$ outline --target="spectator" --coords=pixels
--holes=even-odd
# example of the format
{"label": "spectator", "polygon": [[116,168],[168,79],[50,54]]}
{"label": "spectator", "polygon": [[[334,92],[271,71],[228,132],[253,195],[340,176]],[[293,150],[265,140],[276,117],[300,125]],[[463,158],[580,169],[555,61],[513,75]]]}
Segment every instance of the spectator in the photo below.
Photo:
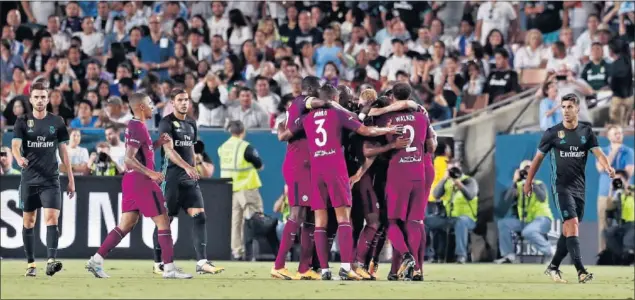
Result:
{"label": "spectator", "polygon": [[[279,29],[280,37],[280,41],[285,44],[295,45],[295,39],[298,30],[295,28],[298,28],[298,9],[293,5],[286,8],[287,23],[281,25]],[[292,41],[294,44],[291,44]]]}
{"label": "spectator", "polygon": [[549,54],[549,49],[543,45],[542,34],[538,29],[530,29],[525,36],[525,46],[517,50],[514,60],[514,67],[519,74],[524,69],[542,68],[546,65]]}
{"label": "spectator", "polygon": [[53,50],[54,54],[59,55],[67,51],[70,46],[70,38],[68,33],[64,31],[60,30],[60,21],[58,16],[54,15],[49,15],[48,19],[46,31],[52,36],[53,42]]}
{"label": "spectator", "polygon": [[68,51],[67,55],[69,62],[70,67],[75,75],[77,79],[83,80],[86,76],[86,66],[83,65],[81,59],[81,51],[79,47],[75,46],[71,46]]}
{"label": "spectator", "polygon": [[[229,87],[235,86],[234,85],[239,82],[242,82],[244,79],[241,74],[240,69],[240,64],[237,57],[232,54],[226,59],[224,63],[225,67],[224,71],[220,77],[224,84],[225,84]],[[200,75],[200,70],[199,73]]]}
{"label": "spectator", "polygon": [[410,49],[421,54],[428,54],[432,55],[433,51],[433,45],[434,43],[431,36],[429,28],[423,27],[418,29],[418,37],[414,44]]}
{"label": "spectator", "polygon": [[51,88],[59,89],[63,93],[63,97],[66,103],[69,107],[73,107],[75,95],[81,94],[81,88],[80,81],[76,78],[75,74],[71,68],[69,67],[70,63],[68,58],[64,56],[57,57],[57,63],[54,70],[50,74],[48,77],[48,81]]}
{"label": "spectator", "polygon": [[111,75],[102,73],[102,66],[98,60],[90,60],[86,65],[86,74],[85,78],[80,80],[80,85],[83,91],[94,89],[96,90],[100,81],[102,80],[102,76],[107,79]]}
{"label": "spectator", "polygon": [[205,151],[203,142],[199,140],[195,143],[194,148],[195,156],[196,168],[200,177],[203,178],[211,178],[214,172],[214,166],[213,162],[209,156]]}
{"label": "spectator", "polygon": [[587,63],[583,70],[582,69],[581,78],[583,79],[596,91],[609,89],[608,65],[603,58],[603,52],[602,45],[596,42],[591,45],[591,61]]}
{"label": "spectator", "polygon": [[445,23],[444,30],[447,34],[451,36],[455,36],[459,35],[461,28],[466,20],[469,20],[473,31],[474,23],[471,15],[466,14],[465,7],[466,3],[458,1],[454,2],[434,1],[432,4],[432,11],[436,18],[443,21]]}
{"label": "spectator", "polygon": [[597,33],[600,22],[598,14],[592,14],[587,16],[587,30],[582,33],[576,40],[576,47],[582,52],[583,56],[581,58],[583,62],[588,61],[588,55],[586,55],[586,51],[591,48],[592,44]]}
{"label": "spectator", "polygon": [[49,93],[49,102],[47,106],[47,111],[55,115],[62,117],[66,125],[70,120],[74,118],[73,110],[67,106],[62,95],[61,91],[57,90],[51,90]]}
{"label": "spectator", "polygon": [[[610,143],[607,147],[602,147],[602,151],[607,154],[608,160],[612,168],[616,170],[624,170],[626,174],[624,185],[627,186],[634,173],[634,153],[633,149],[623,144],[624,133],[621,127],[617,125],[611,125],[607,127],[607,136]],[[602,233],[607,227],[606,216],[607,210],[611,210],[614,206],[609,196],[611,188],[611,180],[606,172],[599,163],[596,162],[596,168],[600,174],[598,186],[597,215],[602,217],[598,217],[599,251],[605,250],[605,238]]]}
{"label": "spectator", "polygon": [[368,77],[376,81],[380,79],[379,73],[376,69],[369,65],[368,55],[366,50],[362,50],[357,53],[356,58],[356,65],[350,68],[348,68],[347,72],[346,79],[350,81],[355,77],[355,73],[357,73],[357,70],[363,69]]}
{"label": "spectator", "polygon": [[244,76],[247,81],[250,81],[260,74],[263,59],[262,58],[262,54],[258,54],[255,49],[253,40],[248,40],[243,43],[242,47],[241,56],[241,60],[244,72]]}
{"label": "spectator", "polygon": [[316,64],[316,77],[322,77],[326,64],[330,62],[334,63],[338,70],[341,68],[343,61],[340,59],[343,58],[342,48],[335,46],[335,35],[332,27],[327,27],[324,31],[323,38],[324,36],[324,44],[320,47],[315,50],[314,60]]}
{"label": "spectator", "polygon": [[[628,174],[623,170],[617,170],[615,180],[622,181],[622,187],[612,191],[609,200],[614,208],[606,212],[607,223],[609,223],[606,229],[602,233],[606,239],[606,246],[607,250],[614,258],[615,264],[633,264],[635,257],[635,228],[633,225],[635,221],[635,217],[633,211],[635,204],[634,196],[635,188],[628,180]],[[599,256],[604,256],[602,252]]]}
{"label": "spectator", "polygon": [[112,125],[108,125],[110,126],[106,126],[104,133],[105,133],[106,141],[110,147],[109,155],[112,159],[117,165],[117,169],[122,171],[125,170],[124,157],[125,159],[125,144],[121,141],[120,136],[121,134],[119,128]]}
{"label": "spectator", "polygon": [[[123,101],[127,103],[130,96],[134,93],[135,89],[135,87],[133,79],[129,77],[125,77],[120,80],[118,84],[118,93],[122,100]],[[113,96],[117,96],[115,95],[113,94]]]}
{"label": "spectator", "polygon": [[9,85],[9,98],[16,97],[14,96],[24,95],[28,96],[30,88],[30,83],[27,79],[26,72],[23,68],[19,66],[15,66],[13,70],[12,81]]}
{"label": "spectator", "polygon": [[[379,53],[383,56],[388,57],[393,53],[393,40],[397,39],[402,41],[404,45],[410,38],[410,35],[405,26],[404,22],[398,20],[391,23],[391,31],[389,36],[383,42],[380,47]],[[431,38],[434,42],[431,31]]]}
{"label": "spectator", "polygon": [[[85,175],[89,174],[90,170],[88,166],[89,160],[89,155],[87,149],[83,147],[80,147],[81,139],[81,132],[77,129],[70,129],[69,132],[69,138],[67,150],[69,161],[70,159],[72,173],[75,175]],[[60,174],[69,173],[65,166],[62,162],[58,152],[57,158]]]}
{"label": "spectator", "polygon": [[262,33],[262,37],[265,45],[271,46],[277,46],[278,42],[280,38],[279,33],[274,20],[271,18],[267,17],[260,21],[258,25],[257,31]]}
{"label": "spectator", "polygon": [[139,26],[148,25],[147,17],[149,16],[144,15],[143,8],[143,4],[140,2],[131,1],[127,1],[124,5],[124,11],[123,15],[125,23],[125,30],[131,33],[133,28],[139,28]]}
{"label": "spectator", "polygon": [[[468,74],[467,83],[463,87],[464,94],[472,96],[480,96],[483,92],[483,88],[486,79],[483,75],[477,63],[470,60],[467,64],[467,76]],[[461,102],[461,111],[471,114],[472,110],[465,107],[465,104]]]}
{"label": "spectator", "polygon": [[24,63],[22,59],[19,55],[16,55],[11,52],[11,44],[9,40],[3,39],[0,43],[0,81],[7,83],[12,83],[13,71],[16,66],[24,69]]}
{"label": "spectator", "polygon": [[484,47],[484,52],[488,59],[490,65],[490,69],[496,68],[495,57],[495,51],[498,49],[505,49],[508,54],[509,58],[508,60],[510,67],[513,67],[513,63],[514,57],[512,50],[505,42],[504,38],[502,34],[499,30],[495,29],[490,32],[487,38],[487,42]]}
{"label": "spectator", "polygon": [[272,77],[278,83],[280,95],[284,95],[290,93],[292,88],[291,85],[291,80],[296,77],[300,76],[299,67],[291,58],[288,57],[282,61],[286,61],[286,64],[283,68],[281,65],[281,70],[277,74]]}
{"label": "spectator", "polygon": [[97,2],[97,15],[94,20],[94,27],[97,32],[100,32],[105,35],[109,34],[113,31],[114,15],[111,15],[110,7],[108,2],[104,1]]}
{"label": "spectator", "polygon": [[110,85],[107,81],[103,80],[101,80],[98,85],[97,91],[100,98],[103,99],[108,99],[111,97],[110,92]]}
{"label": "spectator", "polygon": [[552,49],[553,57],[548,60],[546,68],[548,72],[556,72],[569,70],[576,74],[580,74],[580,66],[578,60],[573,57],[574,56],[567,55],[566,48],[563,42],[557,41],[552,45]]}
{"label": "spectator", "polygon": [[508,37],[512,37],[516,34],[517,22],[517,15],[511,3],[491,0],[484,3],[479,6],[477,15],[476,34],[477,39],[481,42],[482,45],[486,44],[490,32],[495,29],[500,31],[504,39]]}
{"label": "spectator", "polygon": [[[302,93],[302,86],[301,88],[302,77],[298,76],[297,76],[292,79],[291,80],[291,89],[290,93],[284,95],[283,98],[286,97],[290,97],[290,99],[294,99],[296,97],[300,96]],[[284,102],[284,99],[281,99],[281,103]],[[280,104],[277,106],[280,107]]]}
{"label": "spectator", "polygon": [[71,128],[90,128],[95,127],[95,123],[98,121],[98,117],[93,115],[93,107],[90,101],[84,100],[79,100],[77,107],[77,116],[69,124]]}
{"label": "spectator", "polygon": [[25,1],[21,2],[23,10],[27,17],[28,23],[35,24],[42,26],[47,26],[47,20],[50,16],[55,14],[58,3],[46,1]]}
{"label": "spectator", "polygon": [[188,54],[198,61],[205,59],[211,55],[212,51],[211,47],[203,42],[203,32],[199,29],[192,29],[189,33],[189,41],[187,45]]}
{"label": "spectator", "polygon": [[442,98],[435,101],[440,104],[449,107],[453,112],[454,117],[458,111],[458,105],[460,105],[460,100],[461,92],[466,81],[460,73],[457,62],[457,58],[453,56],[449,56],[445,60],[441,77],[439,83],[435,85],[435,97],[439,97]]}
{"label": "spectator", "polygon": [[440,19],[436,18],[431,21],[430,26],[430,32],[432,40],[436,42],[437,41],[441,41],[446,45],[452,45],[453,43],[453,39],[451,36],[447,35],[444,34],[444,22]]}
{"label": "spectator", "polygon": [[82,51],[90,56],[99,56],[102,54],[104,42],[104,35],[100,32],[96,32],[94,26],[94,21],[92,17],[84,17],[82,20],[82,31],[73,33],[73,36],[76,36],[80,38],[82,42]]}
{"label": "spectator", "polygon": [[381,71],[387,59],[386,57],[380,55],[379,53],[380,47],[379,49],[379,44],[374,40],[369,40],[368,43],[368,53],[369,65],[373,67],[377,72]]}
{"label": "spectator", "polygon": [[268,42],[266,34],[262,30],[258,30],[255,34],[254,39],[254,46],[258,54],[260,54],[263,60],[270,61],[274,60],[274,51],[272,47],[273,44],[277,44],[277,39],[275,43]]}
{"label": "spectator", "polygon": [[19,117],[30,112],[31,109],[28,103],[28,98],[24,96],[17,96],[12,99],[7,105],[3,112],[3,116],[5,120],[5,124],[3,125],[9,126],[13,126],[18,117]]}
{"label": "spectator", "polygon": [[393,55],[387,59],[382,68],[380,73],[382,82],[391,81],[396,81],[396,73],[399,71],[403,71],[409,73],[412,67],[412,60],[405,55],[404,42],[399,39],[392,39],[393,51]]}
{"label": "spectator", "polygon": [[238,94],[239,100],[239,104],[228,108],[228,119],[231,121],[241,121],[245,128],[269,128],[268,115],[259,104],[253,102],[253,93],[247,88],[241,87]]}
{"label": "spectator", "polygon": [[72,35],[76,32],[82,31],[82,20],[79,16],[80,11],[79,6],[76,1],[70,1],[66,6],[65,11],[66,9],[66,17],[62,21],[62,25],[61,30],[67,33]]}
{"label": "spectator", "polygon": [[125,47],[123,43],[129,41],[129,37],[128,33],[125,29],[125,23],[123,17],[117,16],[112,19],[114,24],[112,30],[105,37],[102,53],[107,54],[111,51],[111,45],[115,43],[120,43],[123,49],[125,55]]}
{"label": "spectator", "polygon": [[453,43],[453,47],[458,50],[461,56],[466,56],[466,50],[468,46],[472,41],[476,41],[476,38],[474,30],[474,24],[473,20],[469,17],[464,17],[460,24],[460,35],[455,38]]}
{"label": "spectator", "polygon": [[220,81],[217,75],[211,72],[210,72],[200,81],[196,85],[192,91],[191,96],[194,103],[198,103],[199,116],[198,119],[198,125],[202,127],[221,128],[225,125],[225,120],[227,117],[227,113],[225,105],[228,99],[227,90],[225,86],[220,86]]}
{"label": "spectator", "polygon": [[25,46],[20,42],[15,39],[15,34],[14,29],[12,26],[8,25],[4,25],[2,30],[2,34],[1,38],[9,41],[11,45],[11,51],[14,55],[23,56],[25,48]]}
{"label": "spectator", "polygon": [[549,45],[559,40],[559,35],[561,27],[564,28],[568,23],[568,14],[565,9],[564,11],[563,2],[555,1],[543,1],[539,2],[529,2],[525,4],[524,12],[527,17],[527,29],[538,29],[543,35],[543,40],[546,45]]}
{"label": "spectator", "polygon": [[488,61],[485,57],[484,49],[478,41],[474,41],[469,43],[466,49],[466,60],[464,63],[471,61],[475,62],[479,67],[480,71],[484,77],[488,77],[491,69]]}
{"label": "spectator", "polygon": [[582,57],[582,50],[578,48],[575,44],[574,38],[573,36],[573,32],[571,28],[564,28],[560,30],[559,39],[560,41],[564,43],[567,55],[572,57],[576,59],[579,63]]}
{"label": "spectator", "polygon": [[[607,59],[607,62],[613,62],[610,54],[609,43],[612,37],[612,33],[608,25],[604,24],[600,24],[597,29],[597,31],[593,42],[599,42],[603,47],[603,54],[605,59]],[[583,61],[588,61],[589,56],[590,58],[591,44],[586,48],[580,50],[583,51]]]}
{"label": "spectator", "polygon": [[315,76],[316,72],[315,65],[313,60],[314,54],[314,49],[312,44],[308,42],[304,42],[299,45],[300,51],[298,56],[296,56],[295,62],[300,68],[300,75],[304,77],[311,76]]}
{"label": "spectator", "polygon": [[[101,121],[95,127],[99,127],[103,124],[101,123],[106,121],[105,116],[105,114],[102,114],[102,107],[103,107],[102,103],[104,100],[99,95],[98,91],[94,89],[91,89],[86,92],[85,96],[85,100],[91,103],[91,104],[93,108],[93,115],[101,117],[99,121]],[[103,118],[105,120],[100,120]]]}
{"label": "spectator", "polygon": [[290,40],[288,44],[292,47],[294,53],[298,53],[300,49],[299,47],[302,42],[307,42],[313,45],[320,44],[323,42],[323,36],[322,32],[311,24],[311,19],[309,11],[302,11],[298,16],[298,29],[294,35],[292,40]]}
{"label": "spectator", "polygon": [[0,149],[0,167],[1,175],[19,175],[21,174],[20,170],[14,169],[13,166],[13,156],[10,148],[6,146],[2,146]]}
{"label": "spectator", "polygon": [[360,25],[352,27],[350,35],[350,40],[344,45],[345,53],[352,56],[356,56],[360,51],[367,48],[367,41],[368,41],[365,29]]}
{"label": "spectator", "polygon": [[633,83],[633,72],[629,48],[625,41],[621,39],[614,39],[610,44],[610,57],[613,61],[609,70],[610,86],[613,96],[611,100],[610,113],[610,119],[612,123],[623,126],[627,125],[629,117],[633,111],[634,100]]}
{"label": "spectator", "polygon": [[96,151],[91,154],[87,164],[90,170],[90,175],[97,176],[116,176],[121,174],[125,171],[120,168],[111,155],[111,146],[106,142],[99,142],[96,147]]}
{"label": "spectator", "polygon": [[[579,99],[583,99],[594,94],[594,91],[583,79],[576,77],[572,71],[564,69],[549,76],[547,80],[550,81],[556,79],[558,90],[558,94],[557,98],[560,99],[568,94],[575,94]],[[592,120],[588,108],[587,101],[580,101],[579,120],[582,121],[592,123]]]}
{"label": "spectator", "polygon": [[246,19],[242,13],[240,9],[232,9],[229,13],[229,18],[230,26],[227,31],[227,40],[229,49],[236,55],[240,54],[241,47],[244,42],[253,38],[253,34],[249,24]]}
{"label": "spectator", "polygon": [[222,1],[214,1],[211,3],[212,15],[207,21],[208,26],[209,24],[210,32],[210,40],[216,35],[220,35],[222,39],[227,40],[227,30],[229,29],[230,25],[229,21],[227,17],[225,17],[225,6]]}
{"label": "spectator", "polygon": [[336,65],[332,62],[329,62],[324,66],[323,75],[321,79],[324,85],[326,83],[333,85],[334,86],[338,86],[339,84],[340,75],[339,70]]}
{"label": "spectator", "polygon": [[269,88],[269,79],[264,77],[258,76],[255,80],[256,101],[269,115],[273,115],[276,113],[278,105],[281,101],[280,97],[276,94],[272,93]]}
{"label": "spectator", "polygon": [[259,190],[262,184],[258,175],[258,170],[262,170],[264,166],[262,160],[254,147],[244,140],[246,133],[246,128],[241,121],[233,121],[228,123],[228,130],[231,136],[224,144],[219,147],[218,153],[221,163],[221,178],[233,178],[232,217],[232,226],[231,241],[232,255],[234,259],[240,259],[244,254],[245,250],[243,246],[243,227],[245,219],[251,218],[255,213],[262,212],[262,199]]}
{"label": "spectator", "polygon": [[8,25],[12,26],[15,33],[15,40],[22,42],[26,39],[27,40],[33,40],[33,33],[31,29],[24,25],[22,23],[20,11],[16,9],[8,10],[6,21]]}
{"label": "spectator", "polygon": [[[213,72],[217,72],[223,70],[224,68],[225,59],[229,56],[226,50],[225,52],[224,45],[225,43],[223,39],[220,35],[216,35],[212,37],[212,45],[211,43],[212,52],[211,56],[207,59],[210,63],[210,70]],[[202,77],[201,74],[199,74],[199,77]]]}
{"label": "spectator", "polygon": [[53,55],[52,51],[53,43],[52,37],[49,33],[45,32],[40,38],[39,46],[36,50],[31,50],[31,53],[27,62],[28,68],[31,73],[32,78],[37,76],[44,71],[45,66],[47,62]]}
{"label": "spectator", "polygon": [[172,28],[170,36],[176,44],[181,43],[186,43],[187,41],[187,36],[189,31],[190,33],[190,29],[188,24],[186,20],[182,18],[177,18],[174,23],[174,25]]}
{"label": "spectator", "polygon": [[495,65],[496,69],[490,73],[482,92],[487,95],[489,104],[499,102],[520,92],[521,88],[519,82],[518,74],[509,67],[509,53],[504,49],[497,49],[495,52]]}
{"label": "spectator", "polygon": [[191,25],[189,29],[192,30],[196,30],[202,33],[202,43],[209,45],[211,40],[210,37],[209,29],[208,25],[205,20],[201,15],[193,15],[190,20]]}
{"label": "spectator", "polygon": [[114,96],[108,99],[108,104],[105,110],[106,121],[101,126],[111,124],[117,127],[125,127],[128,123],[133,117],[129,110],[120,97]]}
{"label": "spectator", "polygon": [[540,119],[540,130],[545,131],[563,121],[563,117],[560,105],[560,98],[558,98],[558,90],[557,85],[554,81],[549,81],[544,84],[542,88],[539,92],[543,98],[540,103],[539,113]]}
{"label": "spectator", "polygon": [[142,70],[140,77],[142,78],[146,76],[148,72],[154,72],[158,74],[161,80],[169,77],[167,69],[175,64],[174,53],[174,42],[162,34],[161,29],[161,16],[155,15],[150,18],[149,24],[150,30],[150,36],[143,37],[139,42],[139,44],[136,50],[136,58],[133,56],[133,62],[135,67]]}

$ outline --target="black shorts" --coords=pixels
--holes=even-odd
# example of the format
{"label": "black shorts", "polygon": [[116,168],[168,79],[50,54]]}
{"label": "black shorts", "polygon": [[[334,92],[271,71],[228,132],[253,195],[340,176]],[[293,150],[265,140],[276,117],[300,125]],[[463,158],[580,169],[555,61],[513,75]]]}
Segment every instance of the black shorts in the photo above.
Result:
{"label": "black shorts", "polygon": [[584,213],[585,204],[584,195],[580,195],[566,192],[558,191],[560,192],[556,192],[555,199],[557,205],[561,215],[563,221],[564,221],[578,217],[578,221],[582,221]]}
{"label": "black shorts", "polygon": [[199,186],[197,182],[192,180],[186,180],[182,181],[176,180],[166,180],[162,186],[164,197],[166,201],[168,216],[177,216],[181,208],[185,211],[190,208],[204,208],[204,204],[202,194]]}
{"label": "black shorts", "polygon": [[19,207],[25,212],[32,212],[40,208],[50,208],[60,210],[62,201],[61,198],[60,184],[46,185],[34,185],[21,183],[19,187]]}

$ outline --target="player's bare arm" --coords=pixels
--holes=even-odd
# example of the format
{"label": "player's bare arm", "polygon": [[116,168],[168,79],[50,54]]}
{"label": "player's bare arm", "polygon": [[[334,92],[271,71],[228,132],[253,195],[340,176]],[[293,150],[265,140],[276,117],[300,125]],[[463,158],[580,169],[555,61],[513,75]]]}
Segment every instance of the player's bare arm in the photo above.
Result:
{"label": "player's bare arm", "polygon": [[59,152],[62,163],[65,169],[70,170],[72,171],[68,172],[67,171],[68,183],[67,190],[69,198],[73,198],[75,192],[75,188],[74,175],[73,175],[71,163],[69,158],[67,148],[67,144],[65,143],[60,143],[58,147]]}
{"label": "player's bare arm", "polygon": [[363,146],[363,153],[366,158],[373,158],[381,154],[392,150],[399,149],[403,149],[408,146],[409,140],[403,137],[399,137],[394,141],[390,143],[384,145],[380,145],[377,143],[369,143],[365,142]]}
{"label": "player's bare arm", "polygon": [[407,109],[417,109],[419,106],[416,102],[411,100],[406,100],[408,101],[397,101],[385,107],[381,108],[372,108],[370,111],[369,116],[377,116],[382,115],[387,113],[399,111]]}
{"label": "player's bare arm", "polygon": [[287,141],[293,137],[293,133],[285,126],[285,122],[280,122],[277,127],[277,134],[279,141]]}
{"label": "player's bare arm", "polygon": [[12,141],[12,153],[15,159],[17,164],[22,168],[26,168],[28,165],[28,160],[22,156],[22,140],[20,139],[15,139],[15,137]]}
{"label": "player's bare arm", "polygon": [[401,135],[403,132],[403,126],[401,125],[391,126],[389,125],[386,127],[381,128],[372,126],[370,127],[363,125],[356,130],[356,134],[357,133],[364,136],[373,137],[385,135],[390,134],[396,134]]}
{"label": "player's bare arm", "polygon": [[596,147],[595,146],[592,150],[593,153],[596,157],[598,162],[601,166],[608,174],[611,179],[615,177],[615,171],[611,166],[608,159],[601,149],[602,148]]}
{"label": "player's bare arm", "polygon": [[540,166],[544,158],[544,154],[539,151],[538,151],[533,159],[523,188],[523,193],[524,191],[525,195],[530,196],[532,192],[532,188],[533,180],[535,177],[536,173]]}
{"label": "player's bare arm", "polygon": [[354,175],[350,177],[349,182],[350,186],[352,186],[360,180],[361,180],[361,178],[372,165],[374,163],[376,156],[372,156],[374,157],[369,157],[365,159],[364,163],[357,171]]}
{"label": "player's bare arm", "polygon": [[199,175],[195,167],[190,165],[185,161],[182,158],[178,153],[174,150],[173,143],[170,142],[163,144],[163,149],[166,157],[184,170],[191,179],[197,180],[199,179]]}
{"label": "player's bare arm", "polygon": [[160,135],[159,139],[156,140],[153,144],[153,149],[157,150],[156,149],[167,143],[171,143],[172,142],[172,138],[166,133],[164,133]]}
{"label": "player's bare arm", "polygon": [[127,168],[138,172],[147,176],[154,181],[160,182],[164,180],[164,176],[162,173],[151,170],[146,167],[142,164],[136,159],[136,155],[139,150],[138,148],[131,147],[127,147],[125,155],[124,162]]}

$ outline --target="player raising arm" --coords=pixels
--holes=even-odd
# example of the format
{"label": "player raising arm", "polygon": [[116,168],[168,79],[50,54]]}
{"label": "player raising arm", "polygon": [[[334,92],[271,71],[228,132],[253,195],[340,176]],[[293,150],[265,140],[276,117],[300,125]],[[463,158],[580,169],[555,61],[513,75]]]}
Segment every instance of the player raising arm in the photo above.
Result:
{"label": "player raising arm", "polygon": [[578,275],[579,283],[585,283],[593,279],[593,274],[588,272],[582,264],[579,241],[579,223],[582,219],[584,211],[585,171],[588,151],[593,152],[601,166],[606,169],[610,177],[614,178],[615,172],[608,162],[606,156],[598,146],[597,139],[589,123],[578,123],[579,99],[575,94],[566,94],[561,101],[561,106],[564,121],[552,127],[544,133],[536,154],[531,164],[523,189],[527,197],[531,196],[535,176],[546,153],[550,152],[551,157],[552,181],[552,189],[555,194],[556,204],[560,211],[563,222],[563,233],[558,240],[556,252],[545,273],[557,282],[566,282],[562,277],[559,268],[561,261],[570,253]]}
{"label": "player raising arm", "polygon": [[[27,263],[27,269],[25,276],[36,276],[36,267],[34,257],[35,236],[34,231],[38,209],[43,208],[43,219],[47,226],[46,231],[47,263],[46,274],[51,276],[62,270],[62,263],[56,260],[59,236],[58,225],[58,220],[62,203],[61,199],[58,164],[54,157],[58,149],[64,165],[70,171],[71,167],[66,145],[70,138],[62,117],[47,113],[46,107],[49,101],[47,89],[42,82],[37,82],[32,85],[29,101],[33,107],[34,111],[18,118],[14,127],[14,137],[12,141],[12,153],[18,165],[22,168],[19,191],[19,207],[23,212],[23,226],[22,234]],[[73,174],[69,171],[67,188],[69,198],[74,197],[75,187]]]}
{"label": "player raising arm", "polygon": [[[115,248],[132,229],[139,219],[139,213],[151,218],[158,228],[158,240],[162,250],[162,260],[164,264],[163,278],[189,279],[193,277],[180,271],[173,263],[173,242],[170,229],[170,224],[166,209],[165,200],[157,183],[164,181],[164,174],[154,171],[154,160],[153,143],[144,122],[152,116],[151,99],[143,93],[135,93],[129,99],[129,103],[135,117],[129,123],[125,133],[126,143],[125,164],[127,170],[122,180],[122,213],[119,225],[110,232],[95,255],[89,259],[85,268],[97,278],[106,278],[110,277],[103,270],[104,259],[111,250]],[[162,134],[159,144],[172,143],[171,138],[166,134]]]}

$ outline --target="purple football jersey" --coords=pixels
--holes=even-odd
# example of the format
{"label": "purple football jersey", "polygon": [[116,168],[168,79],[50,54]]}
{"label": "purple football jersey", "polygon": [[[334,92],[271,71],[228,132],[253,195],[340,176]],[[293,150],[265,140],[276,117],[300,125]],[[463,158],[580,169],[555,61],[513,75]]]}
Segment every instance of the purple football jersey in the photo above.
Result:
{"label": "purple football jersey", "polygon": [[[130,147],[139,149],[135,158],[142,164],[150,170],[154,170],[154,153],[152,140],[145,124],[133,118],[129,123],[125,132],[125,141],[126,147]],[[129,169],[125,173],[141,174],[133,170]]]}
{"label": "purple football jersey", "polygon": [[306,136],[303,130],[301,116],[305,109],[305,103],[307,96],[301,95],[293,100],[287,111],[287,121],[286,126],[290,131],[294,133],[294,137],[288,141],[286,154],[283,168],[294,168],[303,164],[309,161],[308,148]]}
{"label": "purple football jersey", "polygon": [[[381,116],[378,122],[379,126],[386,126],[390,120],[392,126],[399,125],[403,125],[404,129],[403,137],[409,140],[408,147],[394,151],[389,162],[388,175],[393,174],[397,175],[404,180],[423,180],[424,170],[423,156],[424,154],[424,146],[427,135],[429,124],[428,118],[421,112],[412,112],[405,111],[401,112],[395,112],[387,114]],[[400,136],[396,135],[387,135],[386,138],[389,143],[392,142]]]}
{"label": "purple football jersey", "polygon": [[304,117],[302,122],[307,137],[309,153],[311,161],[311,169],[312,173],[335,173],[348,175],[342,147],[342,133],[343,127],[355,132],[362,124],[353,117],[342,111],[334,108],[328,108],[326,109],[317,109],[312,111]]}

